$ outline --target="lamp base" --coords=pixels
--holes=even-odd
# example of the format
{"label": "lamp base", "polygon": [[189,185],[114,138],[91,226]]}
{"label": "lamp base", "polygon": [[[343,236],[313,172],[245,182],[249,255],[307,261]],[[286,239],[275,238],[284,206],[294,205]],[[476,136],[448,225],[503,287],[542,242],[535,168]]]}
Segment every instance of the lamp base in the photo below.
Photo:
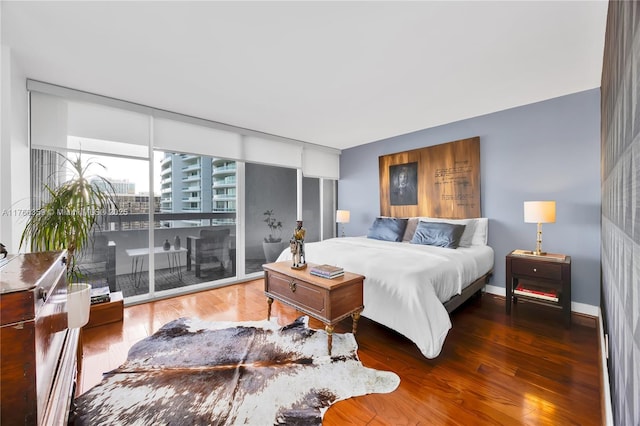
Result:
{"label": "lamp base", "polygon": [[546,256],[548,253],[546,251],[528,250],[517,250],[521,253],[518,254],[525,254],[529,256]]}

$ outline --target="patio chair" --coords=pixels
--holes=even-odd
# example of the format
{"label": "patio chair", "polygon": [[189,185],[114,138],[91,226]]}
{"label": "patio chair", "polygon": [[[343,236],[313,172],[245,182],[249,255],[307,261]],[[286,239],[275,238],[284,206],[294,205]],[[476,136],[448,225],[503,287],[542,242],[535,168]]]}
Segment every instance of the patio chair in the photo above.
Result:
{"label": "patio chair", "polygon": [[191,264],[194,263],[195,267],[195,277],[201,277],[202,269],[227,269],[231,267],[230,250],[230,229],[226,228],[224,229],[213,229],[215,230],[205,229],[201,230],[199,236],[187,236],[187,271],[191,270]]}

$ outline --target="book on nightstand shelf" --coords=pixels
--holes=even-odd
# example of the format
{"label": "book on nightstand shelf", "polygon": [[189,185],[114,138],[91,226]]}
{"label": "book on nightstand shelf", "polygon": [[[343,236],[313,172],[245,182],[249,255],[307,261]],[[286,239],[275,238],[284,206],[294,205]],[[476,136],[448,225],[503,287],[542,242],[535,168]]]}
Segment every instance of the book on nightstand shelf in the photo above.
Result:
{"label": "book on nightstand shelf", "polygon": [[344,270],[343,268],[325,264],[321,265],[317,265],[310,268],[310,274],[321,277],[330,279],[339,277],[344,275]]}
{"label": "book on nightstand shelf", "polygon": [[555,302],[558,302],[559,300],[558,294],[556,290],[552,288],[543,288],[535,286],[528,284],[527,285],[519,284],[514,290],[514,294],[519,295],[532,297]]}

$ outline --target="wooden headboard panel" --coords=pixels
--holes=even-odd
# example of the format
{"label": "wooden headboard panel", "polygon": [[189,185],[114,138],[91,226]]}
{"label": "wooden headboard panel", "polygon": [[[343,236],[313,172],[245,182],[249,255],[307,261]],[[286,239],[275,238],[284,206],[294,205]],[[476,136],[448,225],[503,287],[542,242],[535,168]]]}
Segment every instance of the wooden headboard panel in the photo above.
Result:
{"label": "wooden headboard panel", "polygon": [[460,218],[481,217],[480,198],[480,137],[465,139],[428,147],[386,155],[379,157],[380,194],[380,212],[381,216],[401,217],[424,216],[446,218]]}

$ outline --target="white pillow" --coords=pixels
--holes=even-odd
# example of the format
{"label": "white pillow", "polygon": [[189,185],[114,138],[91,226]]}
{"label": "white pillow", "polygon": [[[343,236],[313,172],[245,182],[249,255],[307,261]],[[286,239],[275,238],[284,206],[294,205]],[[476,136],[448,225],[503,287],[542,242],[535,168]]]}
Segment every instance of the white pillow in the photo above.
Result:
{"label": "white pillow", "polygon": [[454,224],[462,224],[466,226],[460,240],[459,247],[482,246],[487,245],[488,223],[488,218],[451,219],[424,217],[420,217],[418,220],[428,222],[444,222]]}

